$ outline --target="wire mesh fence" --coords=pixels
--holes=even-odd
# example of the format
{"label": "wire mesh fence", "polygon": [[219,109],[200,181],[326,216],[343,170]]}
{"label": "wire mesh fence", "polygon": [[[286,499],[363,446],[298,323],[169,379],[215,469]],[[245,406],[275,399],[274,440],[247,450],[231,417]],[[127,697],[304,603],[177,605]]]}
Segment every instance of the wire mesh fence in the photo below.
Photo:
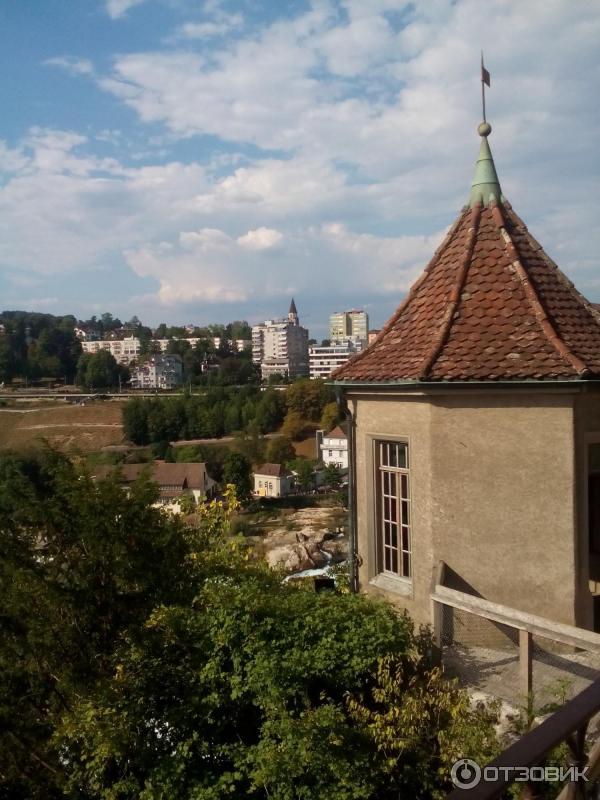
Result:
{"label": "wire mesh fence", "polygon": [[500,624],[479,615],[444,605],[441,614],[441,641],[444,665],[448,674],[455,677],[470,690],[501,699],[514,708],[522,708],[532,704],[540,713],[575,696],[600,676],[600,652],[573,647],[547,637],[532,635],[530,656],[531,692],[529,698],[523,688],[523,655],[520,649],[519,629],[510,625]]}

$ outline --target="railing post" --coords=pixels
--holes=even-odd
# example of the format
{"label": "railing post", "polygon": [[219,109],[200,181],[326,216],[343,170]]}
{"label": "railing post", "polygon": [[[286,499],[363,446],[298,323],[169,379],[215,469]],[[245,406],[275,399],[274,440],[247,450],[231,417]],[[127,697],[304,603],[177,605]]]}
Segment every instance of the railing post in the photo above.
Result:
{"label": "railing post", "polygon": [[521,692],[527,701],[530,697],[532,690],[532,635],[528,630],[519,629],[519,668],[520,686]]}
{"label": "railing post", "polygon": [[[433,632],[433,643],[435,650],[435,660],[441,663],[443,643],[444,604],[431,599],[431,620]],[[431,593],[434,595],[437,585],[443,585],[445,574],[445,563],[441,561],[433,568],[431,584]]]}

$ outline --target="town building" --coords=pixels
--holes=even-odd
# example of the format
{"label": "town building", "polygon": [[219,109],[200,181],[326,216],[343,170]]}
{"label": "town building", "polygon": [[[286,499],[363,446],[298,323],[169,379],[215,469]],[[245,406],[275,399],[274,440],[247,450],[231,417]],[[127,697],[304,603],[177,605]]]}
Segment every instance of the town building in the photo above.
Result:
{"label": "town building", "polygon": [[81,341],[81,346],[84,353],[94,354],[102,350],[108,350],[118,363],[124,365],[128,365],[139,357],[141,348],[140,341],[137,337],[130,336],[122,339],[88,340]]}
{"label": "town building", "polygon": [[344,470],[348,468],[348,439],[345,425],[338,425],[328,432],[321,430],[316,431],[317,447],[317,454],[320,461],[327,466],[336,466]]}
{"label": "town building", "polygon": [[329,346],[317,345],[309,347],[309,374],[311,379],[324,378],[328,378],[334,370],[346,363],[350,358],[362,349],[363,345],[363,340],[358,339],[354,340],[349,338],[339,341],[332,341]]}
{"label": "town building", "polygon": [[534,238],[503,195],[488,142],[491,125],[480,124],[481,145],[469,199],[427,267],[372,344],[332,375],[349,419],[350,494],[354,499],[352,559],[352,581],[362,590],[382,595],[408,610],[416,622],[432,623],[431,578],[444,565],[447,585],[484,601],[583,628],[600,630],[600,314],[574,287]]}
{"label": "town building", "polygon": [[254,472],[254,494],[258,497],[282,497],[288,495],[292,486],[292,475],[283,464],[265,463],[257,468]]}
{"label": "town building", "polygon": [[308,376],[309,372],[308,343],[308,331],[300,325],[295,303],[292,299],[287,319],[268,320],[263,323],[252,328],[252,359],[255,364],[260,364],[262,378],[267,379],[273,375],[280,375],[284,377],[295,378],[301,376]]}
{"label": "town building", "polygon": [[[197,504],[211,498],[216,494],[217,484],[208,474],[206,464],[202,462],[178,463],[169,463],[161,460],[157,460],[151,463],[131,464],[123,464],[118,467],[118,473],[125,488],[144,474],[158,485],[159,491],[159,500],[155,505],[160,506],[173,513],[178,513],[182,511],[180,502],[182,497],[189,497]],[[94,477],[100,479],[115,471],[115,466],[103,465],[96,467]]]}
{"label": "town building", "polygon": [[346,311],[336,312],[330,315],[330,325],[329,329],[330,339],[335,340],[342,340],[349,337],[355,339],[359,339],[366,342],[368,338],[368,314],[362,310],[354,309]]}
{"label": "town building", "polygon": [[380,331],[379,329],[370,329],[368,333],[368,344],[370,345],[376,338],[379,335]]}
{"label": "town building", "polygon": [[183,378],[182,358],[175,354],[157,354],[148,358],[141,364],[131,367],[130,372],[130,384],[132,389],[171,389],[181,385]]}

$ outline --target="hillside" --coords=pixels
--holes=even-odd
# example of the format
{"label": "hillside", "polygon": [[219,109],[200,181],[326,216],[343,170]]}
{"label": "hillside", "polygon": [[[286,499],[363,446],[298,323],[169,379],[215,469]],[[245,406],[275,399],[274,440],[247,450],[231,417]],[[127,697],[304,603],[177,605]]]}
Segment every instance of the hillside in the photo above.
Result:
{"label": "hillside", "polygon": [[61,403],[56,405],[42,404],[39,400],[31,404],[20,403],[0,408],[0,450],[43,445],[44,441],[64,451],[94,451],[108,445],[120,444],[123,439],[121,416],[122,406],[121,402],[94,402],[83,405]]}

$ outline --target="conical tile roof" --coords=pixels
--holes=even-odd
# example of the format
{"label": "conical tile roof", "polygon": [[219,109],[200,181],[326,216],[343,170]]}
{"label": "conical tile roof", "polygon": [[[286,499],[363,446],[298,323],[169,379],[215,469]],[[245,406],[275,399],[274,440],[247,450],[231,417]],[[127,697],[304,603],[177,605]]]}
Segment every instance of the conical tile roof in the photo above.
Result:
{"label": "conical tile roof", "polygon": [[590,379],[600,377],[600,313],[580,294],[528,231],[526,226],[502,195],[486,137],[492,128],[481,125],[483,139],[468,206],[461,213],[427,267],[373,343],[331,375],[336,382],[475,381]]}

